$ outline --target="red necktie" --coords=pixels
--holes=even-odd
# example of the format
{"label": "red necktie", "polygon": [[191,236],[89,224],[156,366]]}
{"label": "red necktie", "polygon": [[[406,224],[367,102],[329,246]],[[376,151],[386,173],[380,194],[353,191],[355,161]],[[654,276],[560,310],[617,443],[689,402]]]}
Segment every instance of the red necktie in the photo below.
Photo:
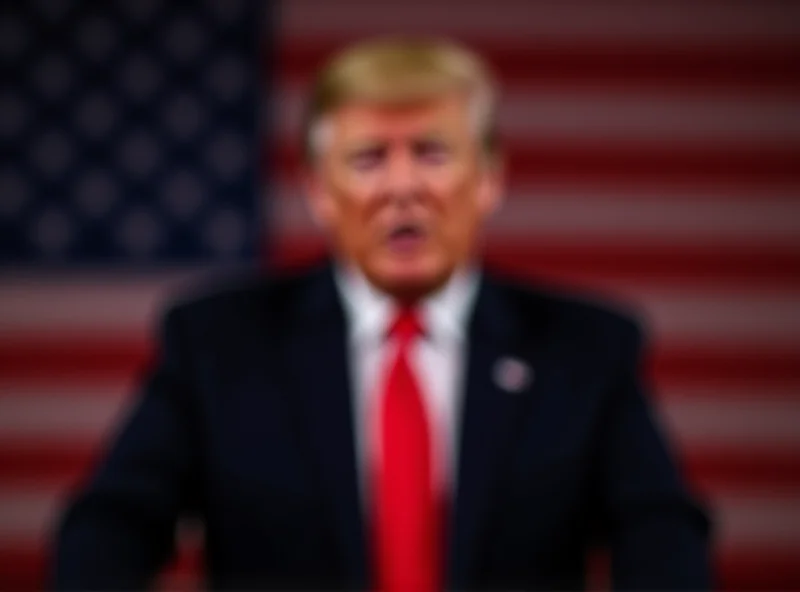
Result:
{"label": "red necktie", "polygon": [[375,484],[375,541],[377,586],[380,592],[431,592],[440,589],[441,553],[441,522],[433,488],[431,436],[423,398],[409,361],[410,346],[423,330],[413,310],[403,309],[390,329],[390,335],[396,339],[398,346],[396,359],[389,360],[380,407],[378,433],[380,451]]}

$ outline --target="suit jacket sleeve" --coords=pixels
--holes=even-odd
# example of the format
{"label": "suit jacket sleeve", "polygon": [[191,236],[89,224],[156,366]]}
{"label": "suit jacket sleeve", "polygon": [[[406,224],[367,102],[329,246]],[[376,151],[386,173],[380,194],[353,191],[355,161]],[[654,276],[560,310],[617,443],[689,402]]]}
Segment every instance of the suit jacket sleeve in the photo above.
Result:
{"label": "suit jacket sleeve", "polygon": [[616,589],[706,589],[710,587],[708,536],[709,526],[707,518],[689,496],[682,482],[679,472],[642,392],[639,381],[641,345],[641,331],[632,324],[626,324],[618,374],[613,383],[604,438],[603,485],[606,516],[609,520],[613,584]]}
{"label": "suit jacket sleeve", "polygon": [[194,441],[191,401],[188,386],[180,380],[183,372],[182,347],[178,315],[174,312],[167,315],[163,327],[160,354],[154,370],[147,379],[142,396],[103,460],[82,492],[76,497],[63,518],[55,543],[51,585],[57,589],[143,589],[172,554],[176,524],[179,514],[193,505],[191,498],[193,469],[198,448]]}

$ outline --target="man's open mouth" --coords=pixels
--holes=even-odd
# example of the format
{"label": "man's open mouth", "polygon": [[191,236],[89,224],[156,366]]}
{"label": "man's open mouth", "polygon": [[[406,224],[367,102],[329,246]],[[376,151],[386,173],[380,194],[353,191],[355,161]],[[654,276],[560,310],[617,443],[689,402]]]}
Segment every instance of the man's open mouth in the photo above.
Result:
{"label": "man's open mouth", "polygon": [[413,223],[403,223],[396,226],[391,230],[388,236],[388,243],[391,250],[399,252],[409,252],[419,247],[426,237],[426,232],[422,225]]}

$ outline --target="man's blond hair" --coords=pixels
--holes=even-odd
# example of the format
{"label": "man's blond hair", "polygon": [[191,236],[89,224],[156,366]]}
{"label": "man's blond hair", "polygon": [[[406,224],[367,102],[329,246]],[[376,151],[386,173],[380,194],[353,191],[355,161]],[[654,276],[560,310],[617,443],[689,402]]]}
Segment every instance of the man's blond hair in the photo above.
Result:
{"label": "man's blond hair", "polygon": [[472,115],[485,151],[492,155],[496,150],[496,130],[495,113],[496,89],[492,74],[483,60],[473,52],[460,45],[443,39],[422,38],[388,37],[364,41],[351,46],[334,56],[320,72],[313,83],[305,112],[302,131],[306,158],[309,163],[319,154],[324,117],[343,105],[351,102],[400,103],[436,97],[451,92],[465,92],[469,97]]}

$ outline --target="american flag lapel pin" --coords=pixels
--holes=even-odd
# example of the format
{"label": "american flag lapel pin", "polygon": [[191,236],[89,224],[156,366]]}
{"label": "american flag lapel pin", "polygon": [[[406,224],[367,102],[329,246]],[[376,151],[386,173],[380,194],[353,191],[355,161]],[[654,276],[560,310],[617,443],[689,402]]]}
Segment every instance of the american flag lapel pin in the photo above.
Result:
{"label": "american flag lapel pin", "polygon": [[509,357],[505,357],[498,360],[494,368],[494,380],[497,386],[510,393],[518,393],[525,389],[530,383],[533,376],[533,372],[529,365],[518,359]]}

